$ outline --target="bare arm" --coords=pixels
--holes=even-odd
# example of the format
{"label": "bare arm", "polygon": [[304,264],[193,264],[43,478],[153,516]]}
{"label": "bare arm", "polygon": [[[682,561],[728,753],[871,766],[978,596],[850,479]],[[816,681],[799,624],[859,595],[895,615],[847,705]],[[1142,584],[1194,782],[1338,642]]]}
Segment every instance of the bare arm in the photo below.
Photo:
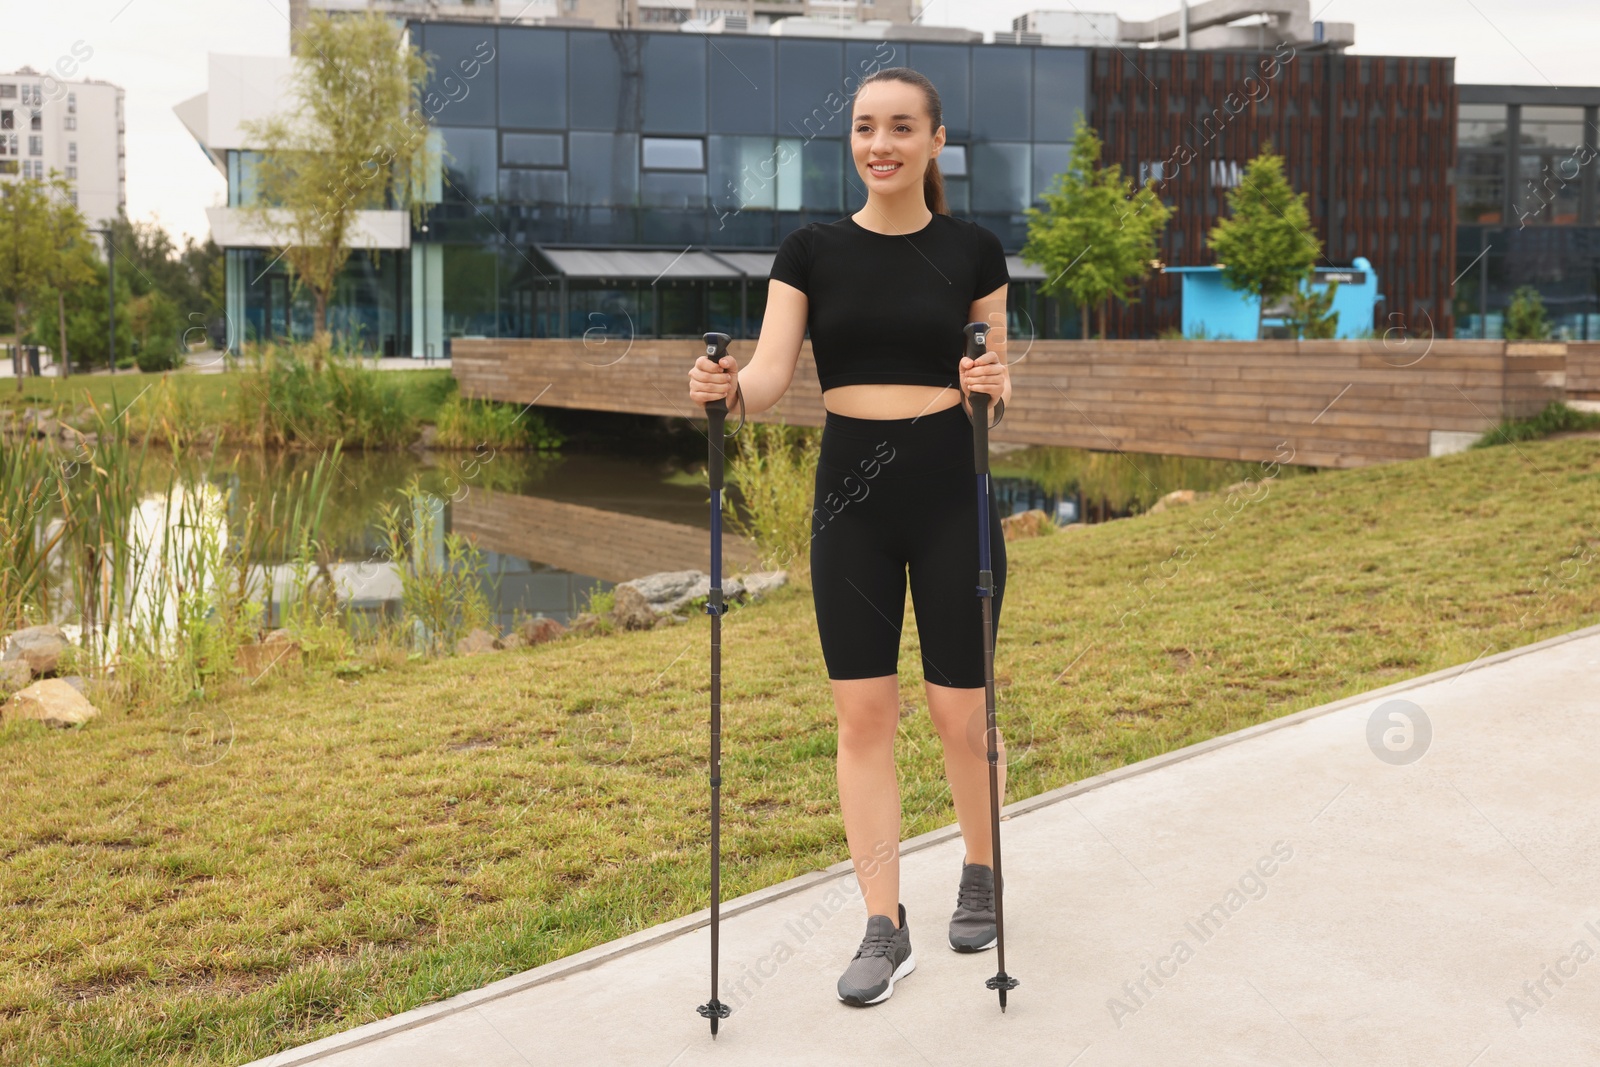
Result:
{"label": "bare arm", "polygon": [[775,405],[791,384],[807,324],[809,303],[806,293],[784,282],[771,279],[761,331],[754,353],[742,370],[731,355],[725,357],[721,368],[702,353],[689,372],[691,401],[702,405],[724,396],[733,408],[736,388],[742,392],[746,414],[756,414]]}

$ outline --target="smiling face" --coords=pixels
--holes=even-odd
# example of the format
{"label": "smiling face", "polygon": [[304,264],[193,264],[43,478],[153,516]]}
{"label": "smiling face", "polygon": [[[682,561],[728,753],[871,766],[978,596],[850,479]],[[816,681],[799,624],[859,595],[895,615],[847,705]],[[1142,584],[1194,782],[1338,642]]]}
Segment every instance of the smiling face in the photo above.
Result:
{"label": "smiling face", "polygon": [[886,79],[865,85],[857,94],[853,108],[851,147],[857,171],[870,193],[892,195],[912,189],[920,196],[928,160],[937,156],[945,140],[944,126],[932,129],[925,95],[918,87],[898,80]]}

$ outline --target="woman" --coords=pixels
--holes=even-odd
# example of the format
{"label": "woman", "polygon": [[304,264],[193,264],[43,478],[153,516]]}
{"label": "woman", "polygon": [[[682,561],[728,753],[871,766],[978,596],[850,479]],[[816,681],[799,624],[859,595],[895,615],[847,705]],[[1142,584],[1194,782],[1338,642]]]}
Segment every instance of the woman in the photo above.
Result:
{"label": "woman", "polygon": [[[924,75],[895,67],[866,78],[853,101],[851,145],[855,166],[869,193],[861,211],[833,222],[809,224],[788,234],[774,259],[760,340],[748,367],[701,356],[689,374],[692,401],[739,400],[752,413],[775,405],[791,383],[803,336],[809,327],[826,413],[815,490],[810,558],[818,630],[838,716],[837,774],[847,841],[868,912],[866,936],[837,985],[840,1000],[855,1005],[879,1003],[914,965],[905,910],[899,899],[900,808],[893,744],[899,718],[898,651],[908,571],[930,713],[943,745],[946,769],[966,849],[948,941],[955,951],[979,951],[995,945],[981,606],[977,598],[978,540],[970,392],[991,396],[991,426],[1011,395],[1004,331],[1009,276],[1001,243],[987,228],[948,215],[936,159],[945,142],[939,95]],[[989,504],[995,633],[1006,579],[1004,540],[992,495]],[[964,355],[967,323],[988,322],[987,352],[975,363]],[[1004,746],[1000,746],[1000,793],[1004,792]]]}

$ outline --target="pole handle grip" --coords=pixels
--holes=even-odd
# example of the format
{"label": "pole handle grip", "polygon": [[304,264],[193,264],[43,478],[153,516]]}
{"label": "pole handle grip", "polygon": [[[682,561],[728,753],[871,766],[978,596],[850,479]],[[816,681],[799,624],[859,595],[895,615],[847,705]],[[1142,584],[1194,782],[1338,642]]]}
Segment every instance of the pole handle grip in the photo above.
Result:
{"label": "pole handle grip", "polygon": [[[987,393],[973,391],[967,395],[973,411],[973,434],[975,473],[987,474],[989,470],[988,429],[988,411],[991,398]],[[987,352],[988,323],[972,322],[964,327],[966,356],[975,362]]]}

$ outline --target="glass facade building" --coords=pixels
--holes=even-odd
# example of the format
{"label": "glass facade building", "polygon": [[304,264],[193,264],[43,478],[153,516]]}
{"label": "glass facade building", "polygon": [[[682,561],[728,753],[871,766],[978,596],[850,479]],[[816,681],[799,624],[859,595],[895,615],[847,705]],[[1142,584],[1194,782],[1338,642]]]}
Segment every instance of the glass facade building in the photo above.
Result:
{"label": "glass facade building", "polygon": [[1600,88],[1464,85],[1459,88],[1457,180],[1457,280],[1454,292],[1456,331],[1458,337],[1502,338],[1505,312],[1516,288],[1526,285],[1538,290],[1558,339],[1600,340],[1600,214],[1597,210],[1597,165],[1600,155]]}
{"label": "glass facade building", "polygon": [[[1600,337],[1600,237],[1593,152],[1600,91],[1456,85],[1449,58],[1161,50],[1131,54],[1108,48],[687,33],[423,20],[408,24],[411,43],[432,58],[423,102],[441,159],[423,216],[411,224],[408,247],[355,253],[329,309],[330,327],[377,354],[448,356],[453,339],[595,336],[692,337],[713,329],[748,340],[760,330],[772,253],[792,229],[856,212],[867,198],[849,151],[851,99],[866,73],[903,64],[926,74],[941,91],[947,140],[941,159],[950,211],[995,231],[1010,255],[1012,332],[1037,338],[1080,337],[1077,308],[1039,295],[1043,274],[1017,257],[1027,238],[1026,212],[1068,164],[1074,120],[1081,110],[1126,176],[1151,178],[1175,214],[1159,243],[1162,264],[1211,265],[1208,235],[1250,159],[1269,144],[1284,157],[1288,180],[1304,194],[1329,268],[1366,256],[1385,283],[1379,330],[1398,314],[1445,335],[1495,337],[1515,286],[1537,285],[1564,335]],[[253,248],[228,249],[229,307],[241,309],[246,337],[306,337],[311,303],[295,294],[283,264]],[[1153,337],[1182,321],[1177,286],[1153,273],[1130,307],[1110,306],[1110,336]],[[253,153],[228,152],[230,205],[249,203]]]}
{"label": "glass facade building", "polygon": [[[814,220],[830,221],[859,209],[867,197],[848,150],[850,103],[861,78],[879,68],[906,64],[927,74],[940,89],[948,138],[941,159],[950,211],[991,228],[1013,253],[1025,241],[1025,210],[1066,165],[1075,113],[1088,110],[1087,49],[482,25],[429,21],[410,25],[411,43],[432,57],[433,75],[423,98],[442,152],[436,195],[406,250],[354,257],[329,321],[359,327],[370,351],[446,355],[454,337],[573,337],[597,330],[646,337],[695,336],[712,329],[749,339],[759,331],[772,253],[788,231]],[[309,311],[291,300],[283,267],[250,250],[232,250],[230,280],[237,269],[250,336],[299,335],[309,329]],[[1013,258],[1012,314],[1030,314],[1039,273]],[[249,152],[230,162],[230,203],[248,194]]]}

